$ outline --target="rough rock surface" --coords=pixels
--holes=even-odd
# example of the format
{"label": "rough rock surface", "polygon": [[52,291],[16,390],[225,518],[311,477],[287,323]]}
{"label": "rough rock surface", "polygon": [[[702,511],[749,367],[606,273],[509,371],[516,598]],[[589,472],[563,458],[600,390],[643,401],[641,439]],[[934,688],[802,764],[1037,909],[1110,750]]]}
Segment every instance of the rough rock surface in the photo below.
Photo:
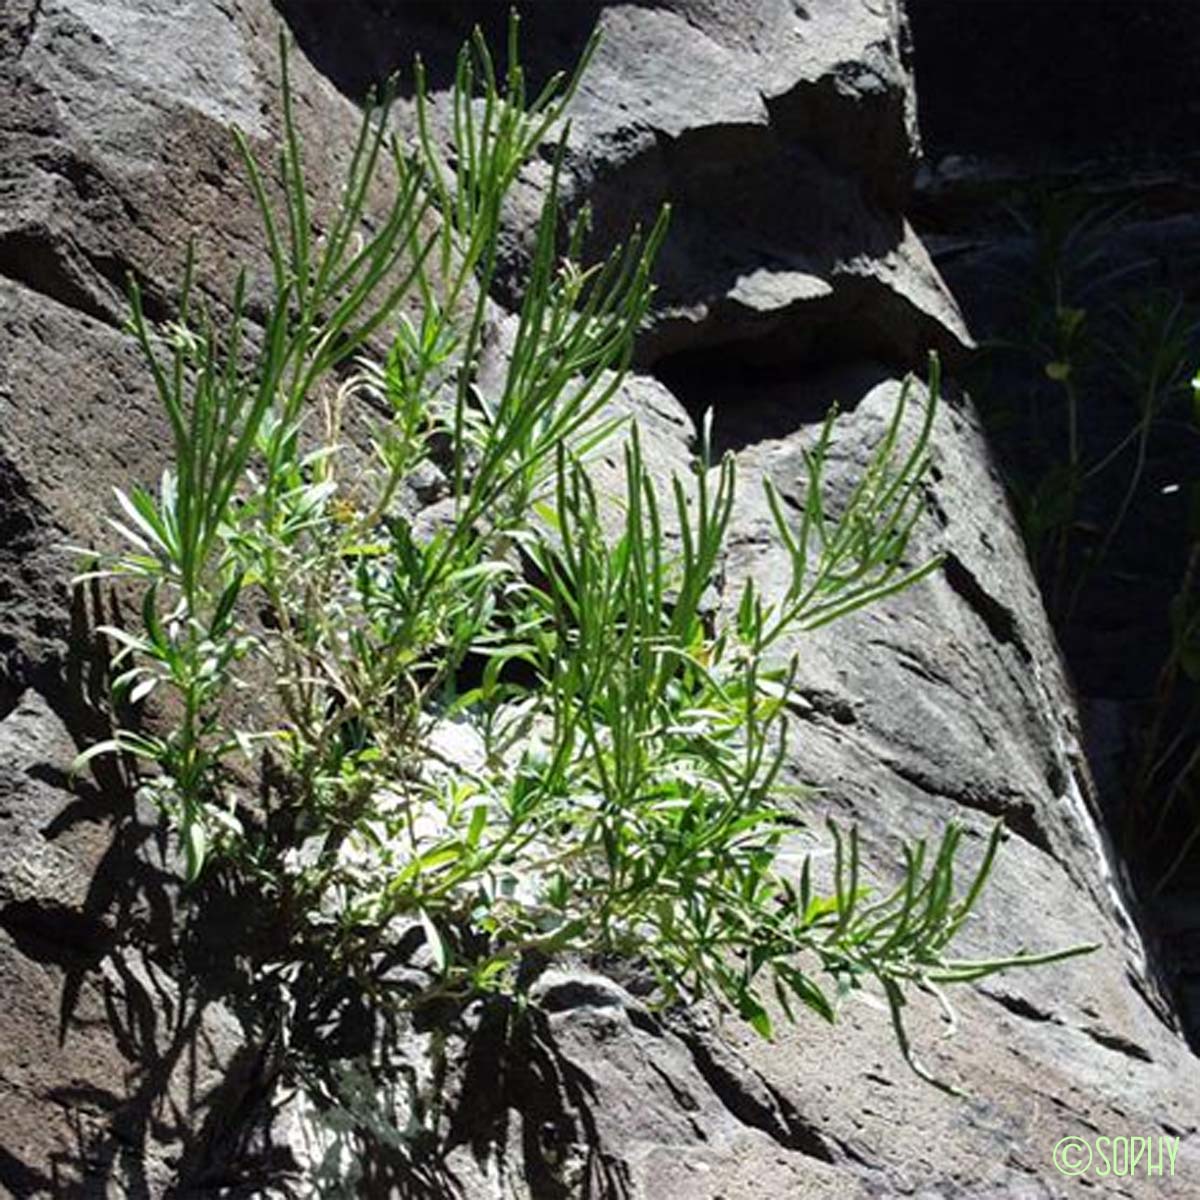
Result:
{"label": "rough rock surface", "polygon": [[[793,778],[820,789],[813,807],[859,820],[874,869],[888,877],[900,836],[934,836],[952,815],[978,833],[1002,814],[1013,832],[968,940],[979,954],[1098,941],[1102,951],[1056,968],[996,979],[957,996],[963,1032],[943,1042],[936,1008],[913,1013],[912,1032],[928,1065],[971,1092],[967,1103],[931,1090],[902,1065],[885,1014],[853,1006],[833,1032],[806,1020],[769,1044],[703,1010],[662,1021],[644,1011],[635,987],[564,967],[541,980],[541,1016],[522,1044],[502,1046],[483,1017],[455,1037],[463,1067],[446,1078],[443,1156],[426,1170],[363,1176],[357,1195],[743,1199],[765,1195],[1044,1197],[1076,1194],[1049,1159],[1059,1137],[1130,1131],[1182,1137],[1174,1192],[1154,1180],[1123,1180],[1113,1195],[1184,1195],[1200,1176],[1200,1074],[1161,995],[1097,824],[1071,696],[969,401],[955,396],[941,408],[922,551],[945,550],[945,570],[918,589],[809,638]],[[0,19],[0,739],[0,1187],[15,1196],[295,1196],[336,1147],[337,1132],[305,1097],[282,1094],[221,942],[245,917],[230,913],[207,958],[188,957],[196,938],[151,824],[113,772],[71,785],[66,765],[97,734],[88,701],[96,663],[68,579],[73,560],[58,547],[99,539],[111,485],[156,477],[166,436],[122,321],[121,279],[135,271],[157,317],[168,317],[185,239],[198,237],[203,287],[220,297],[239,261],[261,265],[262,249],[225,126],[236,120],[263,149],[276,139],[275,14],[265,0],[8,0]],[[573,202],[591,201],[600,238],[670,198],[676,207],[658,314],[640,354],[660,378],[634,384],[628,402],[651,408],[656,463],[683,461],[697,412],[715,404],[719,440],[738,455],[743,486],[726,578],[777,576],[757,479],[769,473],[786,498],[803,488],[802,449],[831,400],[843,407],[834,456],[834,486],[863,462],[907,367],[968,342],[960,317],[904,216],[917,148],[903,14],[896,0],[674,0],[670,2],[529,6],[530,53],[539,69],[566,61],[596,19],[607,35],[577,105],[570,163]],[[281,3],[310,62],[293,63],[319,204],[329,199],[363,86],[427,46],[435,83],[445,81],[445,50],[494,5],[351,0],[339,5]],[[404,1118],[402,1096],[372,1095],[368,1115]],[[420,1035],[403,1047],[418,1074],[430,1044]],[[511,228],[514,263],[525,235],[519,204]],[[351,1041],[367,1026],[351,1007],[342,1022]],[[331,1031],[325,1053],[348,1054]]]}
{"label": "rough rock surface", "polygon": [[[902,203],[916,166],[915,104],[906,61],[906,23],[898,3],[794,3],[790,0],[683,0],[605,6],[589,1],[564,5],[526,4],[526,59],[538,79],[574,60],[595,23],[604,36],[573,107],[569,181],[573,202],[591,204],[596,250],[622,239],[634,223],[650,224],[664,200],[675,205],[671,231],[660,260],[660,310],[640,349],[644,363],[686,349],[746,339],[774,358],[868,352],[919,364],[930,347],[952,355],[968,340],[957,311],[904,218]],[[420,47],[433,79],[446,78],[463,30],[476,20],[500,45],[505,9],[485,1],[448,6],[390,0],[350,0],[334,30],[319,0],[287,0],[281,6],[315,63],[352,96],[400,68],[402,87],[414,48]],[[522,215],[518,211],[512,254],[519,259]]]}

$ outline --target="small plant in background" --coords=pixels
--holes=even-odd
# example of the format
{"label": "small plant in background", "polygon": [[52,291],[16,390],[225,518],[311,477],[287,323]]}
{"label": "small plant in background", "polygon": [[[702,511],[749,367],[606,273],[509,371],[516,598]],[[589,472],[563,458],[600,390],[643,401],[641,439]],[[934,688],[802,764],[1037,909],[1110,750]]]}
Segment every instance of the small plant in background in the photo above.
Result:
{"label": "small plant in background", "polygon": [[[1086,502],[1098,476],[1116,463],[1137,436],[1140,426],[1098,450],[1087,399],[1099,376],[1107,376],[1114,332],[1109,290],[1142,268],[1142,264],[1114,266],[1109,257],[1109,239],[1127,211],[1072,191],[1035,195],[1027,212],[1014,208],[1010,214],[1032,247],[1027,272],[1004,271],[1001,285],[1015,299],[1020,315],[1012,329],[987,340],[984,350],[996,359],[1012,357],[1028,369],[1029,381],[1021,411],[1010,411],[983,387],[981,397],[992,421],[1003,412],[1005,429],[1022,433],[1021,457],[1029,464],[1021,471],[1011,471],[1008,481],[1030,557],[1041,582],[1051,616],[1061,624],[1071,616],[1083,574],[1093,572],[1105,555],[1096,553]],[[1119,369],[1127,373],[1132,398],[1144,413],[1152,413],[1137,375],[1140,362],[1132,355],[1121,358]],[[1130,312],[1120,319],[1124,339],[1140,314]],[[1135,469],[1130,486],[1135,492],[1140,475]]]}
{"label": "small plant in background", "polygon": [[1028,323],[1022,337],[993,344],[1031,355],[1062,402],[1065,430],[1047,430],[1036,391],[1030,391],[1028,422],[1034,440],[1062,436],[1062,445],[1048,447],[1052,464],[1022,496],[1019,512],[1032,558],[1052,580],[1048,602],[1053,610],[1059,607],[1069,570],[1071,543],[1079,513],[1079,500],[1085,472],[1080,426],[1080,386],[1095,350],[1095,332],[1088,313],[1095,291],[1111,281],[1103,263],[1105,237],[1117,214],[1079,204],[1078,197],[1042,196],[1031,221],[1014,214],[1034,245],[1030,279],[1021,286]]}
{"label": "small plant in background", "polygon": [[[986,343],[996,365],[1013,356],[1025,363],[1028,388],[1024,412],[1009,412],[998,432],[1012,440],[1018,428],[1022,436],[1012,455],[1023,465],[1009,470],[1008,483],[1049,613],[1064,638],[1081,618],[1081,604],[1110,583],[1133,517],[1147,496],[1149,455],[1153,441],[1197,436],[1200,408],[1187,415],[1188,381],[1200,350],[1200,317],[1180,292],[1147,285],[1149,262],[1118,263],[1111,242],[1132,209],[1112,206],[1076,190],[1039,196],[1017,223],[1032,245],[1028,274],[1011,273],[1006,282],[1022,313],[1021,328]],[[1154,890],[1162,890],[1177,873],[1200,839],[1194,747],[1200,727],[1200,697],[1194,686],[1197,591],[1195,527],[1186,538],[1180,590],[1170,605],[1170,649],[1134,739],[1136,743],[1128,765],[1121,835],[1124,851],[1139,860]],[[1122,427],[1097,420],[1099,394],[1116,393],[1127,401],[1131,415]],[[995,385],[978,388],[984,411],[994,417],[1007,411]],[[1166,489],[1196,491],[1194,477]]]}
{"label": "small plant in background", "polygon": [[[587,214],[562,229],[558,189],[566,133],[559,138],[507,364],[498,382],[483,378],[503,203],[520,169],[556,128],[587,61],[530,100],[517,56],[515,17],[503,79],[478,33],[460,54],[450,112],[453,168],[446,167],[419,63],[414,146],[388,138],[387,102],[363,123],[340,207],[315,238],[284,55],[282,209],[272,206],[261,166],[238,137],[271,252],[274,297],[261,339],[245,333],[244,278],[221,325],[192,297],[190,256],[178,321],[153,331],[133,290],[133,324],[171,426],[175,456],[156,493],[137,487],[120,496],[123,546],[101,569],[142,586],[141,631],[105,628],[121,646],[114,695],[124,705],[167,694],[168,732],[122,729],[80,757],[125,752],[151,765],[146,786],[181,839],[189,882],[209,865],[256,886],[285,926],[289,953],[402,1008],[523,989],[554,955],[629,954],[649,965],[662,1003],[710,995],[770,1035],[767,1000],[833,1017],[836,998],[875,980],[889,1005],[902,1052],[918,1072],[901,1017],[908,994],[1086,950],[978,961],[951,958],[950,945],[976,905],[1002,836],[996,826],[977,870],[959,887],[962,828],[949,825],[935,848],[906,846],[899,886],[877,897],[865,887],[857,835],[831,826],[835,870],[822,892],[807,861],[797,876],[783,870],[779,850],[799,825],[797,804],[777,782],[788,754],[788,713],[799,669],[793,637],[921,580],[938,563],[904,564],[919,501],[938,387],[936,364],[914,434],[915,389],[907,385],[888,430],[840,512],[829,511],[822,477],[833,417],[809,454],[806,506],[793,516],[768,485],[767,499],[792,571],[783,595],[763,595],[751,580],[727,612],[706,607],[735,499],[735,460],[711,461],[706,425],[693,475],[660,496],[643,459],[638,431],[610,414],[651,296],[650,273],[668,218],[594,266],[579,263]],[[594,448],[622,435],[624,493],[599,495],[586,466]],[[253,679],[266,682],[254,727],[230,725],[231,699]],[[392,208],[364,234],[366,199],[383,167],[394,175]],[[420,967],[398,984],[379,981],[379,956],[407,954]],[[420,471],[437,475],[444,499],[423,511],[409,484]],[[245,782],[265,760],[267,785]]]}
{"label": "small plant in background", "polygon": [[[1149,833],[1143,836],[1152,848],[1169,847],[1153,888],[1156,895],[1171,885],[1200,842],[1200,699],[1200,480],[1188,484],[1188,546],[1180,587],[1172,599],[1169,612],[1170,649],[1158,677],[1151,716],[1141,740],[1131,793],[1131,821],[1139,815],[1148,821]],[[1191,378],[1194,424],[1200,433],[1200,373]]]}

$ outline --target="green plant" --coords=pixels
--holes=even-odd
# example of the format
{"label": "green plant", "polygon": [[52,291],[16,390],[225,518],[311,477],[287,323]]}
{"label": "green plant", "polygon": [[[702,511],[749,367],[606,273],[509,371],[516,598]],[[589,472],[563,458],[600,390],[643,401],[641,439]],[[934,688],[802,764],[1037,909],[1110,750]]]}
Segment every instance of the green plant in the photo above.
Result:
{"label": "green plant", "polygon": [[[277,211],[245,138],[237,139],[263,217],[275,289],[263,336],[249,345],[241,278],[224,328],[191,300],[191,256],[178,321],[156,337],[133,290],[133,324],[172,427],[175,460],[155,495],[139,487],[120,497],[125,550],[104,560],[102,571],[142,584],[142,631],[104,630],[121,645],[114,697],[124,705],[166,692],[179,718],[164,735],[123,728],[84,754],[129,753],[156,768],[146,783],[182,840],[189,882],[210,862],[256,885],[285,924],[291,952],[358,979],[377,999],[412,1005],[521,989],[551,955],[637,955],[655,972],[661,1001],[714,995],[769,1035],[768,998],[834,1016],[820,973],[843,994],[874,978],[884,992],[904,1055],[920,1074],[901,1021],[907,993],[1078,954],[1087,947],[978,962],[952,959],[948,948],[976,904],[1002,836],[998,825],[963,892],[955,890],[962,828],[949,825],[936,848],[906,847],[900,886],[877,898],[864,885],[857,835],[831,827],[836,865],[824,895],[807,864],[795,879],[780,869],[779,850],[798,828],[798,807],[778,782],[788,751],[788,712],[799,670],[792,637],[921,580],[939,563],[904,564],[917,515],[939,380],[932,364],[929,399],[914,430],[911,386],[850,497],[830,512],[822,479],[833,414],[809,455],[807,503],[794,518],[769,486],[766,497],[792,572],[782,595],[763,595],[751,580],[728,612],[705,607],[735,500],[735,459],[711,463],[706,424],[693,477],[674,480],[665,503],[644,463],[636,423],[624,431],[624,493],[599,495],[586,466],[589,454],[626,425],[610,413],[651,295],[650,272],[668,217],[596,266],[579,265],[587,214],[561,230],[559,185],[566,131],[559,138],[504,378],[489,390],[481,375],[504,199],[520,169],[558,123],[586,63],[527,99],[513,21],[503,82],[479,34],[460,53],[452,105],[452,170],[447,169],[419,63],[414,146],[388,140],[386,110],[364,122],[339,210],[315,240],[284,56],[283,211]],[[424,981],[384,996],[371,964],[415,932],[424,951]],[[419,511],[406,486],[415,469],[439,462],[446,496],[438,521]],[[252,675],[270,686],[254,728],[231,727],[229,699]],[[395,174],[392,208],[362,234],[368,194],[383,163]],[[257,797],[234,763],[263,754],[273,783]]]}
{"label": "green plant", "polygon": [[[1159,287],[1114,288],[1146,273],[1146,261],[1117,265],[1112,242],[1131,208],[1115,208],[1083,191],[1067,189],[1038,197],[1017,223],[1032,247],[1026,273],[1009,275],[1007,289],[1020,310],[1011,330],[987,343],[994,364],[1019,355],[1028,387],[1024,413],[996,432],[1021,443],[1013,447],[1008,483],[1048,610],[1061,634],[1071,637],[1082,600],[1089,600],[1114,577],[1124,550],[1119,540],[1145,498],[1151,445],[1196,434],[1200,410],[1194,403],[1191,422],[1180,417],[1200,340],[1200,318],[1181,292]],[[1200,725],[1200,696],[1196,692],[1196,517],[1193,512],[1178,568],[1182,583],[1169,608],[1170,645],[1144,716],[1137,718],[1120,832],[1123,851],[1136,861],[1155,893],[1174,878],[1200,838],[1200,802],[1196,778],[1199,759],[1192,751]],[[1101,401],[1123,400],[1131,413],[1122,426],[1099,420]],[[978,389],[982,406],[993,415],[1004,407],[994,386]],[[1194,492],[1194,478],[1181,485]]]}
{"label": "green plant", "polygon": [[[1151,715],[1143,732],[1131,788],[1129,820],[1150,815],[1149,832],[1142,835],[1149,847],[1169,846],[1154,884],[1154,895],[1166,890],[1200,842],[1200,746],[1195,735],[1200,728],[1200,481],[1189,484],[1188,548],[1180,585],[1169,606],[1170,648],[1158,676]],[[1200,373],[1191,379],[1194,427],[1200,428]]]}
{"label": "green plant", "polygon": [[[1024,432],[1023,455],[1031,463],[1025,470],[1009,472],[1009,485],[1025,541],[1053,618],[1064,624],[1073,610],[1082,576],[1095,569],[1101,556],[1090,555],[1081,573],[1079,545],[1089,531],[1080,514],[1092,479],[1118,459],[1136,433],[1090,462],[1095,442],[1085,408],[1088,395],[1108,369],[1109,317],[1105,292],[1141,265],[1114,267],[1107,259],[1112,232],[1126,212],[1082,192],[1067,190],[1034,194],[1025,207],[1009,210],[1018,229],[1030,241],[1030,258],[1026,270],[1002,272],[1000,287],[1016,300],[1019,316],[1005,333],[987,340],[986,351],[993,356],[1015,355],[1031,369],[1023,412],[1009,424]],[[985,405],[995,416],[995,398],[984,395]]]}

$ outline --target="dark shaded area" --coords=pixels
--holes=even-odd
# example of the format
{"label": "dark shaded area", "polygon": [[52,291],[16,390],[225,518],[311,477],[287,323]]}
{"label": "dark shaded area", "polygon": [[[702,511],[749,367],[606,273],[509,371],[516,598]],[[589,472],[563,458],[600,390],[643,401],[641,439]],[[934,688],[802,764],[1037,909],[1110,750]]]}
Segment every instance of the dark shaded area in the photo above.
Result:
{"label": "dark shaded area", "polygon": [[413,57],[419,52],[433,90],[447,88],[453,82],[457,51],[476,25],[481,28],[502,72],[509,10],[515,7],[521,17],[520,58],[527,71],[528,87],[535,93],[554,72],[577,62],[603,6],[601,0],[522,0],[514,4],[485,0],[339,0],[337,21],[330,21],[328,0],[275,0],[275,5],[311,62],[346,95],[360,101],[372,87],[379,88],[394,72],[400,95],[413,95]]}
{"label": "dark shaded area", "polygon": [[112,942],[112,931],[90,914],[55,904],[44,904],[31,900],[11,903],[0,909],[0,927],[6,931],[23,955],[37,962],[51,963],[68,968],[94,963]]}
{"label": "dark shaded area", "polygon": [[52,1180],[30,1167],[0,1146],[0,1185],[4,1186],[12,1196],[29,1196],[43,1194],[49,1194]]}
{"label": "dark shaded area", "polygon": [[1191,0],[908,0],[922,133],[929,158],[951,153],[977,155],[1006,154],[1031,162],[1055,154],[1080,158],[1128,155],[1146,159],[1196,152],[1200,105],[1195,66],[1200,56],[1200,12]]}
{"label": "dark shaded area", "polygon": [[1200,686],[1179,668],[1178,622],[1200,605],[1194,561],[1200,536],[1200,432],[1188,381],[1200,364],[1200,143],[1200,96],[1195,87],[1200,8],[1183,0],[1135,4],[1093,0],[995,0],[966,6],[946,0],[909,0],[926,167],[918,183],[913,219],[983,349],[961,373],[984,417],[1088,725],[1089,753],[1114,843],[1129,863],[1159,958],[1171,974],[1193,1045],[1200,1044],[1200,957],[1182,934],[1200,922],[1196,867],[1200,862],[1200,809],[1195,754],[1200,717]]}
{"label": "dark shaded area", "polygon": [[767,439],[784,438],[803,426],[820,426],[833,406],[845,402],[846,396],[864,396],[872,387],[894,377],[899,366],[876,346],[853,347],[832,328],[819,340],[820,354],[811,349],[803,361],[786,353],[792,340],[767,338],[738,341],[719,346],[678,352],[655,364],[654,373],[682,403],[698,427],[706,412],[712,410],[713,455],[718,456]]}
{"label": "dark shaded area", "polygon": [[[515,1139],[514,1118],[519,1113],[523,1174],[531,1195],[542,1200],[565,1200],[572,1195],[610,1200],[623,1200],[633,1194],[624,1164],[604,1147],[594,1114],[595,1097],[592,1081],[559,1050],[546,1015],[532,1010],[521,1013],[511,1001],[500,999],[486,1006],[478,1029],[468,1040],[460,1097],[452,1112],[443,1153],[460,1144],[470,1144],[478,1161],[484,1161],[492,1147]],[[583,1152],[585,1163],[579,1190],[567,1187],[557,1171],[571,1146]]]}

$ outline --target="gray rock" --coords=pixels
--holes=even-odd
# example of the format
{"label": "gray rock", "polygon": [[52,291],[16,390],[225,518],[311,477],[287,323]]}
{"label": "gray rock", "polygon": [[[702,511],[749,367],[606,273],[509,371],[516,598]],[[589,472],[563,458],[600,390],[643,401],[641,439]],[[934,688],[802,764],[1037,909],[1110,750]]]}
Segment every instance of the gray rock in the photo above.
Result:
{"label": "gray rock", "polygon": [[[638,348],[645,365],[686,349],[769,338],[775,352],[799,357],[833,336],[846,353],[867,351],[917,365],[931,346],[954,358],[971,342],[954,305],[902,218],[918,157],[914,94],[907,62],[907,23],[899,0],[848,5],[836,0],[796,4],[786,0],[671,0],[665,3],[527,5],[525,60],[540,77],[568,62],[595,22],[604,36],[574,103],[565,187],[567,208],[591,207],[591,254],[604,254],[636,224],[650,225],[664,201],[674,205],[671,229],[659,263],[659,300],[653,320]],[[331,32],[318,2],[290,0],[284,7],[301,43],[344,90],[356,95],[395,69],[407,81],[411,56],[419,44],[434,83],[448,78],[454,16],[424,3],[397,7],[386,0],[350,0],[345,22]],[[519,280],[547,168],[532,169],[510,210],[508,278]],[[460,30],[477,19],[499,46],[504,14],[484,1],[462,3]]]}
{"label": "gray rock", "polygon": [[[747,3],[723,5],[682,1],[658,11],[617,5],[601,14],[604,40],[577,100],[571,158],[575,201],[593,209],[596,246],[612,243],[635,219],[648,223],[663,200],[673,204],[672,228],[662,256],[660,308],[639,352],[646,363],[695,346],[768,338],[798,356],[834,327],[901,361],[917,362],[930,344],[951,353],[970,342],[948,294],[926,266],[901,215],[916,157],[911,84],[903,65],[904,17],[898,5]],[[863,279],[879,289],[869,302],[862,302]]]}
{"label": "gray rock", "polygon": [[[912,1080],[898,1075],[859,1029],[880,1029],[880,1015],[864,1009],[828,1039],[788,1032],[769,1047],[738,1031],[733,1043],[781,1092],[839,1145],[879,1177],[882,1194],[904,1194],[924,1179],[954,1179],[964,1195],[1008,1194],[1029,1173],[1054,1186],[1048,1151],[1062,1136],[1121,1126],[1194,1128],[1194,1083],[1178,1066],[1188,1056],[1129,913],[1117,867],[1096,824],[1094,791],[1082,752],[1078,717],[975,419],[965,403],[944,402],[935,428],[936,478],[913,561],[935,552],[947,555],[942,571],[909,592],[804,637],[801,651],[811,707],[797,732],[795,780],[815,790],[815,812],[855,821],[881,867],[897,834],[934,839],[949,812],[979,835],[992,816],[1003,816],[1011,833],[977,919],[963,936],[963,956],[981,957],[1095,940],[1102,951],[1047,970],[1001,976],[960,997],[963,1023],[958,1038],[938,1038],[936,1009],[916,1016],[920,1052],[936,1072],[948,1071],[973,1097],[971,1104],[944,1110],[939,1101],[909,1108]],[[752,439],[738,455],[747,483],[727,572],[731,585],[748,575],[769,589],[783,566],[757,534],[770,519],[753,477],[768,473],[785,496],[802,484],[800,448],[811,434]],[[883,374],[867,391],[860,373],[844,371],[796,382],[797,401],[810,388],[848,398],[832,457],[831,488],[854,467],[894,404],[897,385]],[[737,412],[730,416],[727,437],[739,442]],[[889,887],[891,873],[884,868],[876,886]]]}

